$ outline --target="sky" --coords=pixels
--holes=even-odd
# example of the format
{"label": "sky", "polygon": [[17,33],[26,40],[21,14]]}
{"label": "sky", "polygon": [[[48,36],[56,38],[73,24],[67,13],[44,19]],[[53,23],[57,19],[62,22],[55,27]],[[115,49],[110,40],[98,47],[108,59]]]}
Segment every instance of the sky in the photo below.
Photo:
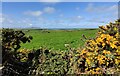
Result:
{"label": "sky", "polygon": [[5,28],[29,28],[33,27],[38,28],[98,28],[98,26],[105,25],[109,23],[109,22],[113,22],[118,19],[118,2],[2,2],[2,12],[0,15],[0,23],[2,23],[2,27]]}
{"label": "sky", "polygon": [[5,2],[119,2],[119,0],[0,0],[0,1]]}

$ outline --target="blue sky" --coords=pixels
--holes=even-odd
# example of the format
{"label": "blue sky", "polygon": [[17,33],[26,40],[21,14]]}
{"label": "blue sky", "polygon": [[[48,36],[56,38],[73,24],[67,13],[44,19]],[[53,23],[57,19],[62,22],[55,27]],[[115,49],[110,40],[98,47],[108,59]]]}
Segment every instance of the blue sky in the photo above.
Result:
{"label": "blue sky", "polygon": [[119,2],[119,0],[0,0],[3,2]]}
{"label": "blue sky", "polygon": [[3,17],[1,18],[0,19],[3,21],[0,21],[2,23],[2,27],[13,28],[24,28],[31,27],[48,28],[97,28],[98,26],[107,24],[110,22],[114,22],[118,17],[118,3],[116,2],[53,2],[55,3],[51,2],[3,2],[2,5],[2,14],[0,14]]}

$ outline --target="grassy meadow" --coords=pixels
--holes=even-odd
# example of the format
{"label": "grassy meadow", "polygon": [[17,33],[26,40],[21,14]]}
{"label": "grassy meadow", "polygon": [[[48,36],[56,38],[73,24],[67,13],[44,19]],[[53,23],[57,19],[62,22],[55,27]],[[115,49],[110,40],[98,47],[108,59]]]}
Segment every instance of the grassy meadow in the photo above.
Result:
{"label": "grassy meadow", "polygon": [[81,40],[81,39],[85,40],[84,39],[82,35],[84,34],[87,38],[91,38],[95,37],[96,33],[98,30],[99,29],[80,29],[64,30],[48,30],[32,29],[23,29],[24,33],[25,31],[26,36],[29,35],[33,37],[33,39],[30,43],[22,44],[21,45],[21,49],[25,48],[30,49],[37,48],[41,47],[50,49],[55,50],[63,50],[68,49],[64,46],[67,44],[69,44],[69,46],[73,48],[77,48],[83,46],[83,45],[85,42]]}

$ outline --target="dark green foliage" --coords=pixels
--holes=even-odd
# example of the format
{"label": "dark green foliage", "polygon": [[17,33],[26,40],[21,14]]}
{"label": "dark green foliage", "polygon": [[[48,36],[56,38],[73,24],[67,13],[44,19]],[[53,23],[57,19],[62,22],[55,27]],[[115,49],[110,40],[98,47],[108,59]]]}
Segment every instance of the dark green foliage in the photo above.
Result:
{"label": "dark green foliage", "polygon": [[31,74],[35,75],[46,74],[65,74],[63,75],[67,74],[71,74],[71,70],[73,70],[71,66],[70,65],[70,52],[58,52],[60,53],[51,51],[48,50],[46,50],[40,49],[42,50],[38,49],[40,50],[35,51],[35,54],[34,52],[35,59],[33,59],[33,66],[31,67],[34,67],[34,70],[31,70]]}
{"label": "dark green foliage", "polygon": [[26,37],[24,33],[21,31],[17,31],[10,29],[3,29],[2,32],[2,66],[4,66],[4,68],[2,70],[3,75],[13,76],[20,75],[18,74],[22,73],[22,75],[27,74],[29,71],[29,67],[31,63],[31,60],[34,58],[30,56],[32,53],[27,55],[29,56],[27,57],[29,57],[27,61],[28,62],[20,62],[20,61],[17,57],[17,50],[21,47],[20,44],[21,42],[26,43],[28,41],[29,43],[32,38],[30,35],[30,37]]}

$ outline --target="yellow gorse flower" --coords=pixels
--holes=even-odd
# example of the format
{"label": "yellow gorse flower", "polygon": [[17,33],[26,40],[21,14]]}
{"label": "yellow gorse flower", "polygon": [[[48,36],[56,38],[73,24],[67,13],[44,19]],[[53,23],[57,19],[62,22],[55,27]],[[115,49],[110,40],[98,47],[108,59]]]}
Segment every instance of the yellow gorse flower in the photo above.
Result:
{"label": "yellow gorse flower", "polygon": [[103,42],[103,39],[99,38],[97,38],[96,41],[98,43]]}
{"label": "yellow gorse flower", "polygon": [[103,53],[106,54],[111,54],[111,52],[106,50],[104,50]]}
{"label": "yellow gorse flower", "polygon": [[87,53],[86,49],[84,49],[82,50],[80,55],[84,55],[83,54]]}
{"label": "yellow gorse flower", "polygon": [[91,62],[90,59],[86,58],[86,62],[87,62],[89,66]]}
{"label": "yellow gorse flower", "polygon": [[[103,68],[102,67],[108,68],[105,70],[108,71],[109,65],[110,67],[113,63],[114,65],[112,67],[114,66],[115,68],[113,69],[117,69],[120,70],[120,35],[118,31],[117,31],[118,29],[116,25],[117,24],[111,23],[108,25],[104,26],[100,26],[100,29],[98,33],[97,33],[98,35],[93,39],[87,40],[86,45],[85,43],[85,47],[80,53],[81,57],[85,58],[86,59],[85,64],[87,70],[86,70],[87,72],[85,73],[94,74],[99,74],[104,72]],[[95,68],[93,70],[93,67],[97,67]],[[120,25],[120,22],[119,23]]]}
{"label": "yellow gorse flower", "polygon": [[117,48],[117,46],[115,44],[111,43],[110,42],[110,46],[113,48]]}

